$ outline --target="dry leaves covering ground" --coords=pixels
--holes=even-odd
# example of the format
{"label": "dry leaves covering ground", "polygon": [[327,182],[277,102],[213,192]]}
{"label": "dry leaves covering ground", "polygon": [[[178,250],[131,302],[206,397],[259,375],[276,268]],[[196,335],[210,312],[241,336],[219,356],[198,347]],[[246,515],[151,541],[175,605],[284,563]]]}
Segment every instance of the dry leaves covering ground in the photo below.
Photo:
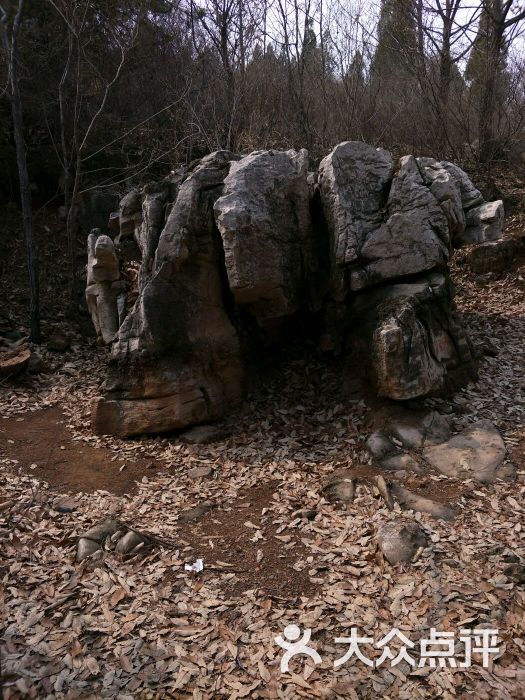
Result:
{"label": "dry leaves covering ground", "polygon": [[[313,351],[307,359],[288,357],[274,373],[261,378],[260,390],[228,424],[232,436],[210,445],[187,446],[176,437],[126,441],[92,436],[88,425],[89,403],[103,374],[103,351],[81,345],[62,358],[48,356],[53,371],[0,388],[0,410],[7,420],[30,420],[31,413],[55,405],[62,407],[72,442],[108,451],[107,470],[120,471],[141,460],[149,465],[133,493],[124,496],[104,491],[74,494],[76,510],[66,514],[56,510],[57,490],[21,466],[7,449],[0,459],[0,516],[2,603],[2,669],[5,698],[377,698],[525,698],[525,589],[502,573],[506,565],[525,554],[523,527],[525,475],[522,452],[525,444],[525,268],[519,268],[500,280],[472,279],[457,265],[452,271],[458,287],[458,301],[478,345],[490,339],[499,353],[483,359],[479,379],[449,401],[429,402],[452,415],[456,429],[481,417],[492,420],[502,431],[518,471],[517,483],[482,486],[471,481],[462,485],[458,516],[451,524],[410,512],[390,512],[365,478],[359,483],[356,499],[348,511],[326,502],[320,495],[322,484],[335,469],[367,465],[364,441],[369,433],[370,411],[362,400],[341,399],[339,366],[320,363]],[[499,629],[500,651],[486,670],[476,656],[471,668],[412,668],[405,662],[372,669],[354,659],[334,670],[333,662],[345,652],[334,641],[356,627],[360,635],[378,639],[397,626],[412,642],[428,635],[430,627],[453,632],[480,625]],[[77,535],[110,514],[164,542],[125,561],[108,550],[100,560],[74,563]],[[377,525],[392,518],[419,519],[431,541],[418,560],[409,566],[389,566],[376,547]],[[312,628],[312,643],[324,660],[316,667],[303,656],[292,660],[288,675],[280,672],[281,651],[273,639],[290,623]],[[215,507],[194,521],[181,523],[181,513],[208,500]],[[195,467],[211,467],[210,478],[191,479],[187,472]],[[198,557],[204,558],[204,572],[195,575],[183,569]],[[447,493],[447,479],[441,476],[433,491]],[[438,477],[420,477],[422,488]],[[380,651],[363,647],[364,652],[377,657]]]}

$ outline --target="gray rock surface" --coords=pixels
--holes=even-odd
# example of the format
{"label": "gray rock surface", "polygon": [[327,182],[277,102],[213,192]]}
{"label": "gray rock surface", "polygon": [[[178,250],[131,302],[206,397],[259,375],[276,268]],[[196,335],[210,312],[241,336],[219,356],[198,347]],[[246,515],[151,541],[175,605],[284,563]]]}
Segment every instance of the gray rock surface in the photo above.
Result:
{"label": "gray rock surface", "polygon": [[420,547],[425,547],[427,543],[427,538],[422,528],[417,523],[400,520],[385,523],[378,528],[378,542],[380,548],[388,562],[393,565],[411,561]]}
{"label": "gray rock surface", "polygon": [[331,293],[335,299],[341,301],[346,297],[349,288],[347,266],[359,261],[363,245],[370,233],[379,228],[382,222],[382,210],[386,204],[394,169],[392,158],[389,152],[382,149],[377,149],[365,143],[352,141],[339,144],[332,152],[321,161],[319,168],[319,184],[323,207],[329,231],[331,263]]}
{"label": "gray rock surface", "polygon": [[471,478],[486,483],[492,483],[498,476],[498,471],[502,465],[506,452],[505,444],[499,432],[489,420],[480,420],[442,444],[426,447],[423,453],[426,460],[434,467],[442,473],[448,476],[460,479],[467,479]]}
{"label": "gray rock surface", "polygon": [[351,308],[351,314],[355,331],[352,337],[355,352],[368,369],[371,382],[379,396],[399,400],[404,400],[436,393],[444,390],[451,383],[464,381],[475,373],[475,363],[469,339],[455,310],[453,302],[453,290],[446,277],[438,273],[433,273],[416,282],[379,287],[356,296]]}
{"label": "gray rock surface", "polygon": [[501,275],[511,270],[512,263],[518,253],[524,249],[522,243],[513,239],[502,239],[494,241],[489,241],[473,247],[466,255],[466,262],[471,271],[478,274],[492,273],[496,275]]}
{"label": "gray rock surface", "polygon": [[451,520],[455,517],[456,513],[454,508],[445,503],[442,503],[415,493],[399,484],[395,483],[391,486],[392,493],[403,509],[412,510],[426,513],[438,519]]}
{"label": "gray rock surface", "polygon": [[388,218],[385,223],[369,233],[364,241],[360,250],[360,267],[351,273],[350,287],[355,291],[377,283],[444,267],[448,259],[450,248],[450,240],[447,220],[436,199],[425,184],[416,160],[410,155],[400,159],[400,167],[393,181],[387,203]]}
{"label": "gray rock surface", "polygon": [[467,226],[464,233],[461,238],[462,244],[483,243],[489,241],[493,241],[501,238],[504,220],[504,206],[501,200],[485,203],[473,208],[468,211],[466,219]]}
{"label": "gray rock surface", "polygon": [[[319,348],[333,354],[354,352],[348,362],[362,366],[362,379],[369,379],[377,396],[403,401],[446,391],[475,376],[476,362],[466,332],[456,311],[446,267],[451,248],[474,224],[489,234],[497,225],[499,206],[487,205],[463,171],[450,163],[406,156],[395,165],[389,153],[358,141],[341,143],[321,162],[318,172],[309,172],[307,151],[256,151],[243,158],[220,150],[164,181],[131,191],[120,202],[118,216],[112,218],[112,231],[119,227],[114,246],[109,237],[90,236],[87,297],[99,338],[112,345],[108,377],[91,411],[96,432],[122,436],[176,430],[218,420],[243,398],[245,368],[271,344],[284,343],[300,328],[305,338],[318,330]],[[118,262],[140,261],[140,274],[125,274],[131,280],[126,296],[131,308],[125,309]],[[405,427],[401,441],[419,441],[415,431]],[[416,468],[394,454],[395,468]]]}
{"label": "gray rock surface", "polygon": [[238,305],[249,309],[260,325],[291,315],[309,300],[309,280],[317,263],[309,207],[309,195],[307,181],[308,153],[304,149],[300,151],[257,151],[233,163],[224,183],[224,194],[216,200],[214,207],[217,225],[221,233],[229,287]]}
{"label": "gray rock surface", "polygon": [[88,236],[88,252],[87,275],[86,300],[97,335],[106,344],[111,343],[119,327],[118,296],[123,293],[124,284],[120,279],[119,263],[113,241],[107,235],[99,235],[99,231],[95,230]]}
{"label": "gray rock surface", "polygon": [[142,544],[146,542],[146,539],[136,532],[131,530],[118,540],[115,551],[120,554],[128,554],[132,552],[135,548]]}
{"label": "gray rock surface", "polygon": [[102,552],[100,544],[92,539],[80,538],[77,543],[76,560],[80,562],[97,552]]}

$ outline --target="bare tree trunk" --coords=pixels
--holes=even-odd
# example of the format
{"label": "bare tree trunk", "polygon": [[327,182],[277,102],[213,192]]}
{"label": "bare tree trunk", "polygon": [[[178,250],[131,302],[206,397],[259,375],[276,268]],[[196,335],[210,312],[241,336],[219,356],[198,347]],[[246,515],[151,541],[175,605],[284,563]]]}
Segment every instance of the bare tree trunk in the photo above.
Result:
{"label": "bare tree trunk", "polygon": [[494,21],[488,43],[488,53],[486,65],[486,73],[482,85],[479,110],[479,157],[481,162],[490,162],[496,154],[498,144],[498,140],[494,130],[494,126],[497,104],[497,84],[503,58],[504,42],[504,31],[503,22]]}
{"label": "bare tree trunk", "polygon": [[11,104],[13,127],[16,149],[23,223],[26,247],[26,253],[30,292],[30,339],[38,344],[41,340],[39,301],[39,280],[38,261],[33,232],[33,224],[31,194],[27,164],[26,145],[24,133],[22,104],[19,86],[18,73],[18,37],[23,10],[24,0],[19,0],[17,11],[13,23],[11,39],[10,44],[7,32],[7,13],[0,5],[0,25],[1,37],[9,73],[9,97]]}

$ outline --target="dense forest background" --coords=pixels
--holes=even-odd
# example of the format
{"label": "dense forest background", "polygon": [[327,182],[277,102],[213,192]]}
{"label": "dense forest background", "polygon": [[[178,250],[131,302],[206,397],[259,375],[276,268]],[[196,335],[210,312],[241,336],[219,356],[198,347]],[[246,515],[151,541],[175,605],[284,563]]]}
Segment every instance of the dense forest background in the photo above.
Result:
{"label": "dense forest background", "polygon": [[0,130],[0,201],[22,210],[32,299],[33,339],[38,338],[38,258],[33,239],[34,215],[60,206],[68,243],[72,300],[78,298],[76,251],[79,207],[91,191],[121,191],[138,182],[162,175],[222,147],[240,152],[264,148],[308,148],[314,166],[337,142],[357,138],[397,152],[482,163],[507,162],[521,168],[525,154],[525,7],[515,0],[383,0],[376,4],[361,0],[24,0],[0,2],[1,55]]}

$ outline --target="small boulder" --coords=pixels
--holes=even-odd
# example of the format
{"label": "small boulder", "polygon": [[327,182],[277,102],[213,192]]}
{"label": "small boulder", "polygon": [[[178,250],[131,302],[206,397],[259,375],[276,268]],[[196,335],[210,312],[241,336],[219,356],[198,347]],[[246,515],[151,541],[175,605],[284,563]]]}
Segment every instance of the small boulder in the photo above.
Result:
{"label": "small boulder", "polygon": [[403,521],[388,522],[381,525],[378,531],[378,541],[380,548],[388,562],[393,565],[400,563],[411,561],[414,556],[420,547],[426,546],[427,540],[425,533],[417,523],[412,522]]}
{"label": "small boulder", "polygon": [[187,473],[188,477],[193,480],[197,480],[205,478],[209,478],[213,473],[213,469],[210,467],[197,467],[190,469]]}
{"label": "small boulder", "polygon": [[340,502],[347,504],[353,502],[355,494],[355,479],[343,474],[340,474],[333,477],[322,489],[323,496],[331,503]]}
{"label": "small boulder", "polygon": [[436,518],[446,520],[452,520],[455,516],[455,510],[450,506],[419,495],[395,483],[390,487],[394,496],[398,501],[403,509],[426,513]]}
{"label": "small boulder", "polygon": [[467,226],[462,237],[462,243],[466,244],[475,243],[482,243],[488,241],[492,241],[501,238],[504,219],[504,208],[502,200],[484,203],[471,209],[467,213],[466,220]]}
{"label": "small boulder", "polygon": [[91,540],[100,544],[104,542],[107,537],[111,537],[122,528],[116,520],[109,518],[98,525],[91,528],[80,537]]}
{"label": "small boulder", "polygon": [[130,530],[119,540],[116,546],[115,551],[120,554],[128,554],[138,546],[146,541],[141,535],[134,531]]}
{"label": "small boulder", "polygon": [[178,523],[186,523],[191,522],[198,519],[214,508],[214,503],[210,501],[204,501],[204,502],[194,507],[182,512],[179,517]]}
{"label": "small boulder", "polygon": [[499,475],[498,471],[502,465],[506,452],[505,445],[498,430],[489,420],[480,420],[442,444],[430,446],[424,449],[423,455],[430,465],[447,476],[463,479],[472,478],[484,483],[492,483]]}
{"label": "small boulder", "polygon": [[371,434],[367,440],[366,445],[369,452],[376,460],[380,460],[389,454],[396,451],[396,447],[384,433],[380,431],[376,431]]}
{"label": "small boulder", "polygon": [[477,274],[485,274],[490,272],[499,275],[504,273],[509,270],[518,251],[519,247],[517,243],[514,239],[500,239],[502,240],[489,241],[473,247],[467,254],[465,260],[471,271]]}
{"label": "small boulder", "polygon": [[78,562],[80,562],[99,551],[101,551],[101,547],[99,543],[91,539],[85,538],[80,538],[77,543],[77,552],[76,557]]}

